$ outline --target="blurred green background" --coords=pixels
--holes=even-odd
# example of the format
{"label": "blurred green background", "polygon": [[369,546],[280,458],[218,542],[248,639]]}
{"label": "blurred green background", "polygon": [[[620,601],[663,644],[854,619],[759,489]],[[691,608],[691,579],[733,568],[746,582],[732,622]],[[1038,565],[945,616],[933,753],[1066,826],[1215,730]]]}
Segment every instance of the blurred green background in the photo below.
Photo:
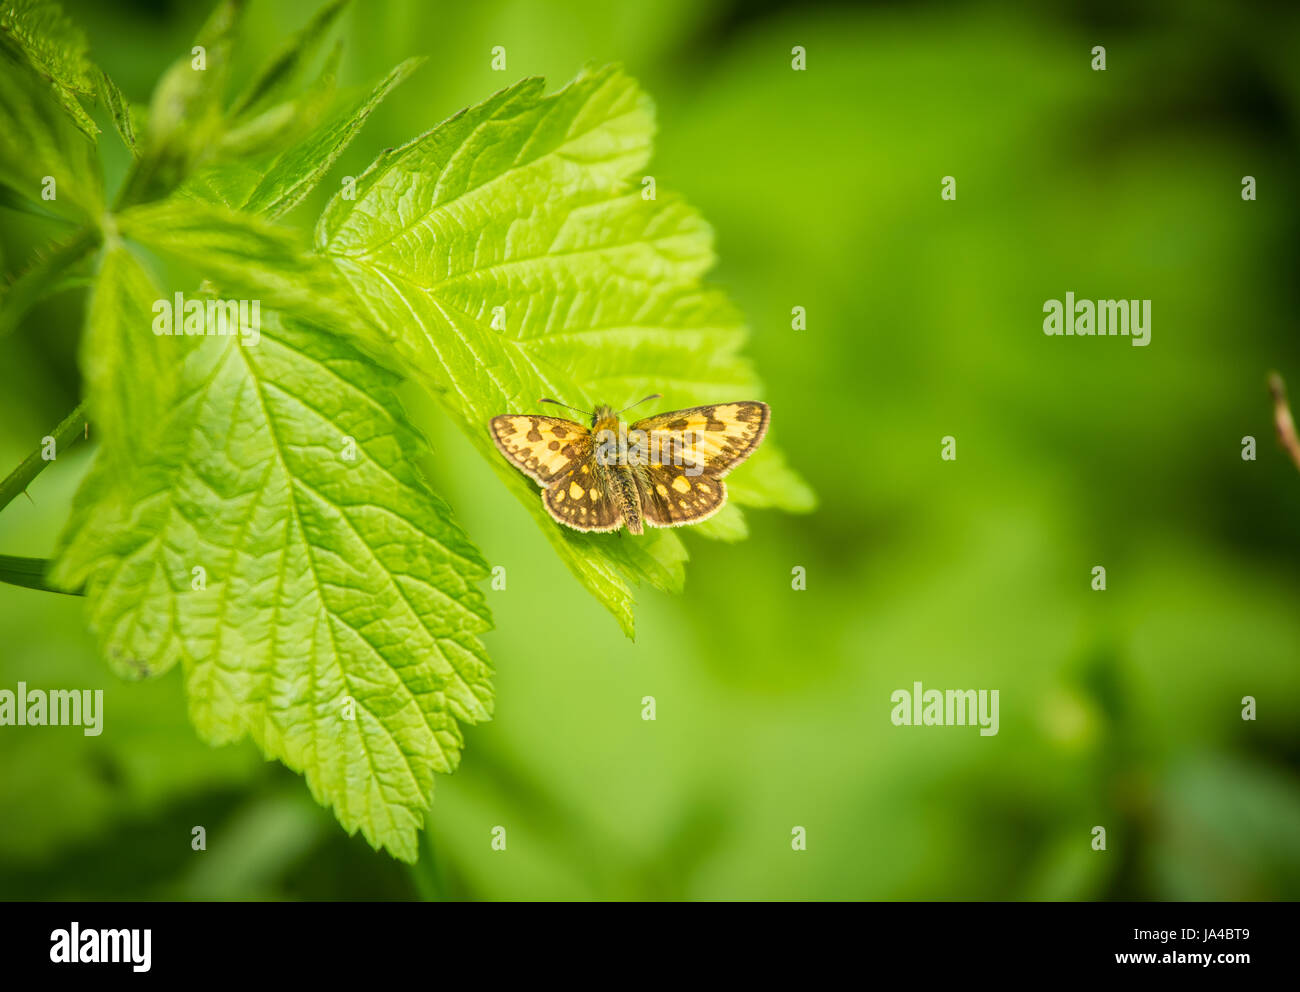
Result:
{"label": "blurred green background", "polygon": [[[409,54],[431,58],[374,116],[335,172],[354,175],[373,157],[525,74],[562,86],[586,62],[622,61],[658,102],[657,183],[685,194],[716,227],[720,262],[713,275],[748,315],[776,438],[822,499],[811,516],[750,512],[751,539],[732,546],[694,538],[684,596],[642,591],[635,644],[565,571],[528,515],[427,399],[408,397],[437,451],[434,482],[509,587],[489,593],[498,629],[485,638],[498,670],[495,722],[469,730],[462,770],[440,780],[418,866],[409,868],[345,835],[300,780],[249,745],[211,750],[188,728],[179,669],[151,684],[117,683],[93,652],[78,599],[0,585],[0,687],[105,687],[105,733],[88,739],[76,728],[0,728],[0,896],[7,898],[920,899],[1297,899],[1300,890],[1300,475],[1274,444],[1264,373],[1275,367],[1300,388],[1297,161],[1300,11],[1238,3],[1066,4],[1039,12],[990,3],[844,6],[768,2],[411,2],[360,4],[343,16],[344,79],[366,84]],[[0,472],[9,471],[76,402],[80,295],[69,292],[44,304],[0,344]],[[207,4],[65,3],[90,36],[93,56],[136,103],[193,37]],[[0,515],[0,552],[47,556],[91,452],[73,450]],[[1044,337],[1041,305],[1065,295],[1152,299],[1152,343]],[[931,688],[999,688],[1001,732],[892,726],[890,692],[919,680]],[[238,60],[252,68],[317,5],[253,2]],[[19,272],[48,229],[6,210],[0,245],[5,273]],[[306,225],[324,202],[319,194],[291,216]],[[208,851],[190,850],[191,826],[207,827]],[[940,461],[942,436],[957,437],[958,461]],[[1258,438],[1258,461],[1241,460],[1242,436]],[[1242,176],[1257,177],[1258,201],[1241,200]],[[940,200],[940,179],[957,177],[957,201]],[[1107,567],[1108,590],[1092,592],[1090,569]],[[1090,70],[1093,45],[1107,47],[1107,71]],[[792,46],[807,48],[807,71],[790,70]],[[506,47],[508,72],[490,71],[495,45]],[[791,307],[807,307],[807,330],[791,330]],[[1108,850],[1091,850],[1093,826],[1107,827]],[[807,851],[791,851],[793,826],[807,828]],[[1258,699],[1258,720],[1241,720],[1244,695]],[[494,826],[507,827],[508,850],[490,849]],[[644,695],[657,698],[657,721],[640,719]],[[791,590],[792,567],[807,568],[807,590]]]}

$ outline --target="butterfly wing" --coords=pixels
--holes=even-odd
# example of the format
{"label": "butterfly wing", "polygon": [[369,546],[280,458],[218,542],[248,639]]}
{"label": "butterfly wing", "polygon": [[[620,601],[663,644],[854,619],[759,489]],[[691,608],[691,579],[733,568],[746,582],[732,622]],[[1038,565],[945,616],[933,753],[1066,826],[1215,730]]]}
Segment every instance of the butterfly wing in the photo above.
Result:
{"label": "butterfly wing", "polygon": [[508,415],[494,416],[490,422],[490,429],[494,442],[505,457],[542,486],[547,486],[589,460],[593,449],[593,438],[590,431],[581,424],[566,419],[534,415]]}
{"label": "butterfly wing", "polygon": [[769,407],[761,402],[744,401],[697,407],[655,415],[635,423],[631,430],[645,432],[651,462],[686,466],[689,475],[704,474],[719,478],[749,457],[766,434],[770,417]]}
{"label": "butterfly wing", "polygon": [[638,478],[643,514],[647,524],[658,527],[672,527],[699,522],[712,516],[725,504],[726,490],[724,481],[707,474],[688,476],[686,466],[669,464],[649,464]]}
{"label": "butterfly wing", "polygon": [[645,431],[644,449],[650,458],[638,480],[646,522],[657,527],[679,526],[705,520],[721,509],[726,500],[726,487],[721,477],[749,457],[766,434],[770,417],[769,408],[761,402],[748,401],[697,407],[660,414],[635,423],[632,432]]}
{"label": "butterfly wing", "polygon": [[[642,432],[651,463],[640,465],[634,474],[646,523],[657,527],[679,526],[709,518],[725,504],[726,489],[721,477],[749,457],[766,434],[770,415],[767,405],[749,400],[662,413],[635,423],[631,430]],[[595,455],[595,439],[589,429],[571,420],[535,415],[503,415],[491,419],[491,434],[505,457],[544,487],[543,502],[552,518],[579,531],[612,531],[624,524],[622,507]]]}
{"label": "butterfly wing", "polygon": [[550,485],[542,494],[543,503],[552,517],[561,523],[580,531],[615,531],[623,522],[621,506],[606,483],[606,478],[594,464],[593,458],[578,465]]}

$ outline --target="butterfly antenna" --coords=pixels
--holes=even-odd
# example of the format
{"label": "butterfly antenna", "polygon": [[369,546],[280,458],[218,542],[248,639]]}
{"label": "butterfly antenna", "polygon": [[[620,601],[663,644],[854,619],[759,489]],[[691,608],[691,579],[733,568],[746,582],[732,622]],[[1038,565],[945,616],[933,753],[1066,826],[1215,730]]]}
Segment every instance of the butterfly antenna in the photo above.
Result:
{"label": "butterfly antenna", "polygon": [[578,409],[551,398],[543,398],[538,401],[544,403],[549,403],[561,406],[587,416],[592,416],[591,411],[586,411]]}
{"label": "butterfly antenna", "polygon": [[652,399],[662,398],[662,394],[652,394],[644,398],[619,411],[620,414]]}

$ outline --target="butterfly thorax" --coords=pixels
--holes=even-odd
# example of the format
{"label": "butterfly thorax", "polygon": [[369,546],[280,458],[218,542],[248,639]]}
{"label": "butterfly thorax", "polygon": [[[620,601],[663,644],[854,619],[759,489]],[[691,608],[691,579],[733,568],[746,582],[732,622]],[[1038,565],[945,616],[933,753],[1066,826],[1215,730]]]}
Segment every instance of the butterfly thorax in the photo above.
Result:
{"label": "butterfly thorax", "polygon": [[[597,407],[593,413],[591,431],[596,459],[601,464],[608,467],[625,466],[639,457],[639,449],[635,437],[629,438],[627,427],[619,419],[610,406],[602,405]],[[629,447],[634,458],[629,459]]]}
{"label": "butterfly thorax", "polygon": [[638,459],[629,459],[625,429],[613,409],[605,404],[594,409],[591,430],[594,440],[594,463],[599,487],[620,507],[625,523],[631,533],[642,533],[642,515],[639,492],[633,468]]}

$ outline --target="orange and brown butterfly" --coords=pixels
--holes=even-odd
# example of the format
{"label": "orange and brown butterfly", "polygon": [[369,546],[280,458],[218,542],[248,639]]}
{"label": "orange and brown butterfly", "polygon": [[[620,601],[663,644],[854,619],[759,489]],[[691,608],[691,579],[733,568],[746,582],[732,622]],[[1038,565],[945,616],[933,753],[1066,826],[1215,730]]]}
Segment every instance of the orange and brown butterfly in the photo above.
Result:
{"label": "orange and brown butterfly", "polygon": [[[705,520],[722,508],[726,500],[725,474],[752,454],[767,432],[770,416],[768,405],[760,402],[744,401],[695,407],[658,414],[626,426],[609,405],[596,406],[588,426],[567,419],[531,414],[503,414],[489,421],[493,440],[506,458],[543,487],[542,502],[549,514],[560,523],[579,531],[613,531],[624,525],[631,534],[643,534],[644,526],[675,527]],[[565,406],[554,399],[540,401]]]}

